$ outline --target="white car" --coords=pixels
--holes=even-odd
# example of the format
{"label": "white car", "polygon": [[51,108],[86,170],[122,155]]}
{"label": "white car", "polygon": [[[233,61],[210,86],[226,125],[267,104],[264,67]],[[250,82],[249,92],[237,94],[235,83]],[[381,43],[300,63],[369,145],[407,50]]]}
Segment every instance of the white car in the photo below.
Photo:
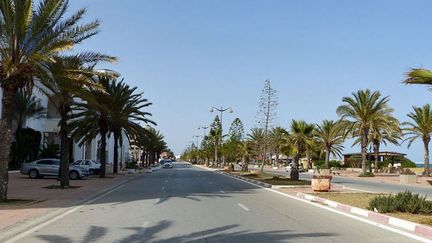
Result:
{"label": "white car", "polygon": [[80,166],[88,169],[90,175],[94,175],[99,174],[101,165],[100,163],[93,160],[78,160],[71,164],[74,165],[78,165]]}

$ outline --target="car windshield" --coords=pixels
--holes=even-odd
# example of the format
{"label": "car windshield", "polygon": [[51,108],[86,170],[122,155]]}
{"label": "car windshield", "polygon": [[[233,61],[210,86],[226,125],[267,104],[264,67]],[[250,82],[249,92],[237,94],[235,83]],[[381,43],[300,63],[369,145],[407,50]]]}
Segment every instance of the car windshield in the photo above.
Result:
{"label": "car windshield", "polygon": [[76,161],[71,164],[73,165],[78,165],[83,161],[80,160],[78,161]]}

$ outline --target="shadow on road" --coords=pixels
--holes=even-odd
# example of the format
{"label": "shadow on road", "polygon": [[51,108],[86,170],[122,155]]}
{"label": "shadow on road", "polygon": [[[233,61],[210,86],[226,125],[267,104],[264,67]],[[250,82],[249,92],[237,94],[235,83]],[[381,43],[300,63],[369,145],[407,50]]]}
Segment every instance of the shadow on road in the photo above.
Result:
{"label": "shadow on road", "polygon": [[[161,221],[156,225],[145,228],[143,227],[122,228],[131,231],[131,234],[121,239],[102,239],[108,232],[107,228],[91,226],[83,239],[77,242],[87,243],[98,241],[105,242],[133,243],[144,242],[151,242],[155,243],[164,242],[173,242],[177,243],[184,242],[268,242],[288,242],[294,239],[301,239],[327,237],[338,236],[335,234],[319,232],[311,233],[294,233],[290,230],[278,231],[249,232],[249,231],[238,229],[239,225],[228,225],[206,230],[198,231],[191,233],[158,240],[156,236],[166,229],[167,229],[174,224],[170,221]],[[52,243],[63,243],[76,242],[78,240],[59,235],[38,235],[37,237],[41,240]]]}

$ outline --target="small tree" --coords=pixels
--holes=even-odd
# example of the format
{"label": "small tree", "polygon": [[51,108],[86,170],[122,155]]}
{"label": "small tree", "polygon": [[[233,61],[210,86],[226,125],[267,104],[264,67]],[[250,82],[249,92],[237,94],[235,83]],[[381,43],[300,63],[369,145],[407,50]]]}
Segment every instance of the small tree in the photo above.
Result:
{"label": "small tree", "polygon": [[256,117],[258,123],[262,128],[264,133],[263,150],[263,154],[264,156],[261,167],[261,171],[263,171],[266,160],[269,147],[270,143],[271,143],[269,133],[270,130],[276,117],[276,110],[278,103],[276,94],[276,90],[272,88],[270,80],[265,80],[264,88],[262,90],[261,97],[259,103],[259,109]]}

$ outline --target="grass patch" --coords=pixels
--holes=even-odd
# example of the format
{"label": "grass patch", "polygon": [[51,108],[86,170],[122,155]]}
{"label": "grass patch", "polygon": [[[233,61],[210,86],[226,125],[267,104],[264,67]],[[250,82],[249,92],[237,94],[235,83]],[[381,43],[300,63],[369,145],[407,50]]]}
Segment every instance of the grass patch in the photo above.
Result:
{"label": "grass patch", "polygon": [[[360,208],[367,209],[371,200],[376,197],[380,195],[389,195],[387,194],[363,193],[314,193],[313,195],[333,201],[341,203]],[[394,213],[386,213],[386,215],[421,224],[432,226],[432,215],[416,214],[412,214],[404,212],[396,212]]]}
{"label": "grass patch", "polygon": [[244,177],[250,178],[273,185],[311,185],[311,181],[305,180],[293,180],[289,178],[281,176],[275,176],[268,174],[263,173],[259,174],[254,173],[251,173],[242,175]]}
{"label": "grass patch", "polygon": [[314,193],[313,195],[333,201],[365,209],[369,206],[369,202],[374,198],[379,195],[383,195],[385,194],[365,193],[331,193],[324,192],[326,193]]}
{"label": "grass patch", "polygon": [[50,185],[42,188],[49,189],[60,190],[75,189],[80,188],[80,186],[72,186],[62,187],[59,185]]}

